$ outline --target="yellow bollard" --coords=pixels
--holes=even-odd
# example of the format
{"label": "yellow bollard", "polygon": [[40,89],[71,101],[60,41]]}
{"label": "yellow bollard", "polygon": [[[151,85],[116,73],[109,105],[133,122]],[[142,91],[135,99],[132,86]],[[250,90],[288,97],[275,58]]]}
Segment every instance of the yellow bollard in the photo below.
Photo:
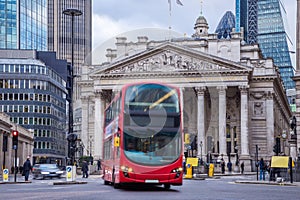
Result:
{"label": "yellow bollard", "polygon": [[191,164],[187,164],[186,167],[186,173],[185,178],[193,178],[192,169],[192,165]]}
{"label": "yellow bollard", "polygon": [[208,175],[209,177],[213,177],[214,175],[214,164],[210,164],[209,167],[209,174]]}

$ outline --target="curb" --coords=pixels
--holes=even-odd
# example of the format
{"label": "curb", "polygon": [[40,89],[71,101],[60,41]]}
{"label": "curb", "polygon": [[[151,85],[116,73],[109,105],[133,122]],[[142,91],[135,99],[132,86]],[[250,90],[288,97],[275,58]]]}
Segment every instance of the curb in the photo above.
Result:
{"label": "curb", "polygon": [[23,181],[19,181],[17,182],[0,182],[0,184],[28,184],[33,182],[30,181],[26,181],[28,182]]}
{"label": "curb", "polygon": [[87,184],[87,182],[85,181],[71,181],[67,182],[56,182],[50,183],[48,184],[55,185],[64,185],[79,184]]}
{"label": "curb", "polygon": [[279,183],[275,182],[263,181],[235,181],[235,183],[242,184],[255,184],[266,185],[270,185],[285,186],[298,186],[298,185],[291,183]]}

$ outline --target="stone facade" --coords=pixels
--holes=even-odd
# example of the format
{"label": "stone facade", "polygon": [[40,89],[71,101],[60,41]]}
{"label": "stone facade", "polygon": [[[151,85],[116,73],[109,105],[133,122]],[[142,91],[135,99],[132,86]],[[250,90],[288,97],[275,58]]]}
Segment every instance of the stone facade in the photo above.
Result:
{"label": "stone facade", "polygon": [[[82,119],[81,124],[82,130],[79,135],[83,143],[90,151],[84,154],[90,153],[96,158],[102,158],[103,115],[104,109],[110,101],[112,97],[123,85],[128,83],[148,81],[163,82],[177,86],[182,90],[184,132],[192,138],[197,137],[198,152],[194,153],[205,160],[208,153],[213,159],[218,160],[222,157],[227,161],[244,161],[246,171],[254,170],[255,163],[257,158],[256,151],[256,145],[259,149],[258,156],[268,160],[274,153],[272,152],[276,137],[285,132],[289,133],[289,121],[291,114],[278,69],[273,63],[272,59],[263,59],[258,45],[245,45],[242,40],[242,35],[238,33],[232,33],[232,39],[217,39],[217,34],[208,34],[208,26],[204,16],[196,20],[195,33],[191,38],[180,38],[167,41],[148,41],[146,37],[140,37],[136,43],[126,42],[126,38],[117,38],[116,49],[109,49],[107,53],[110,62],[100,66],[83,66],[84,75],[79,83],[81,90]],[[290,154],[288,138],[281,141],[283,153]],[[143,47],[143,51],[136,52],[128,50]],[[186,144],[186,152],[189,148],[189,144]],[[123,58],[118,55],[125,55]]]}
{"label": "stone facade", "polygon": [[[12,136],[11,132],[16,129],[19,133],[18,138],[17,160],[17,166],[21,166],[26,160],[29,155],[32,159],[33,153],[33,133],[19,125],[15,124],[10,121],[10,117],[6,114],[1,112],[0,115],[0,133],[1,131],[0,140],[0,147],[1,151],[0,162],[2,169],[6,168],[10,170],[10,174],[11,172],[11,167],[14,166],[15,156],[15,150],[12,149],[13,145],[12,144]],[[7,151],[3,152],[3,148],[5,137],[7,137]],[[2,170],[1,169],[0,174],[2,174]]]}

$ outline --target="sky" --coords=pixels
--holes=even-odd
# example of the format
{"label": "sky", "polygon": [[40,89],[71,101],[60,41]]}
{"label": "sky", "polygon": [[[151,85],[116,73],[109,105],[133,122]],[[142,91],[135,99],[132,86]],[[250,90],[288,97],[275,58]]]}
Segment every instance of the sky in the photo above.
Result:
{"label": "sky", "polygon": [[[207,20],[209,27],[209,33],[213,33],[222,17],[226,11],[231,11],[235,14],[235,0],[180,0],[183,6],[176,3],[176,0],[171,0],[171,18],[170,16],[168,0],[93,0],[93,47],[94,51],[93,58],[93,63],[98,64],[103,61],[106,48],[114,48],[115,38],[118,36],[125,36],[129,39],[127,41],[137,42],[136,36],[148,36],[149,40],[154,39],[166,39],[170,35],[173,37],[178,37],[191,36],[194,32],[194,25],[198,17],[202,14]],[[292,41],[295,46],[296,13],[296,0],[281,0],[285,7],[287,14],[288,24],[287,28]],[[294,46],[289,51],[295,51],[296,47]],[[168,30],[171,25],[171,34]],[[104,52],[100,57],[100,52]]]}

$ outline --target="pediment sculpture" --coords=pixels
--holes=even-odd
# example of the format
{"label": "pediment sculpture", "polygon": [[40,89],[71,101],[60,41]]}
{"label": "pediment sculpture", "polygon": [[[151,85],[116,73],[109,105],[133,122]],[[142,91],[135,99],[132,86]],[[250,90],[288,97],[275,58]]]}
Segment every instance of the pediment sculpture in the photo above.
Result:
{"label": "pediment sculpture", "polygon": [[211,71],[230,70],[231,68],[227,66],[222,65],[204,60],[197,58],[179,54],[174,52],[168,51],[163,52],[153,56],[142,59],[136,62],[125,65],[112,67],[105,72],[106,74],[121,73],[129,73],[136,72],[134,73],[155,72],[169,72],[192,71]]}

